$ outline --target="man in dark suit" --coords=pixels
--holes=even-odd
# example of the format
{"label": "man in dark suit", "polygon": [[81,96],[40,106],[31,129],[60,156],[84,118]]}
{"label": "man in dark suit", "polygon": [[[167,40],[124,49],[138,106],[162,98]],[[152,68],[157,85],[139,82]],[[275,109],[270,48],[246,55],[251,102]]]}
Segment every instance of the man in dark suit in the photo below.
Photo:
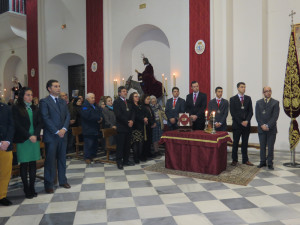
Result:
{"label": "man in dark suit", "polygon": [[[263,87],[263,93],[264,97],[256,102],[255,112],[256,118],[258,125],[258,133],[260,144],[260,164],[258,165],[258,169],[267,165],[270,170],[274,170],[273,164],[274,152],[274,146],[276,138],[277,130],[277,122],[279,115],[280,108],[279,107],[279,101],[276,100],[272,98],[271,99],[272,91],[270,87]],[[268,155],[266,159],[266,145],[268,145]],[[266,161],[268,161],[267,163],[266,165]]]}
{"label": "man in dark suit", "polygon": [[205,110],[207,106],[207,98],[206,94],[199,92],[199,85],[197,81],[192,81],[191,84],[191,88],[193,91],[192,93],[186,96],[186,107],[185,112],[190,114],[190,119],[193,123],[193,129],[196,130],[204,130],[205,124]]}
{"label": "man in dark suit", "polygon": [[215,111],[215,127],[217,131],[226,131],[227,127],[226,118],[227,120],[228,112],[228,106],[229,108],[228,100],[222,98],[223,91],[222,87],[216,87],[215,92],[216,96],[217,97],[209,101],[208,108],[209,114],[207,115],[210,115],[212,111]]}
{"label": "man in dark suit", "polygon": [[240,138],[242,135],[242,149],[241,147],[242,155],[242,163],[250,166],[254,165],[249,161],[247,152],[249,135],[250,133],[250,122],[253,115],[252,101],[250,96],[244,95],[246,88],[245,82],[239,82],[237,85],[238,94],[230,98],[230,112],[232,116],[233,143],[232,152],[232,161],[231,165],[236,167],[238,160],[238,147]]}
{"label": "man in dark suit", "polygon": [[11,177],[13,155],[11,149],[12,151],[12,144],[14,133],[14,125],[11,110],[9,106],[3,103],[0,103],[0,159],[0,204],[4,206],[8,206],[12,204],[12,202],[6,198],[7,194],[8,185]]}
{"label": "man in dark suit", "polygon": [[66,131],[69,126],[70,116],[67,105],[65,101],[59,98],[60,90],[60,83],[56,80],[49,80],[46,85],[47,91],[49,92],[49,96],[45,98],[40,101],[40,110],[42,118],[44,125],[43,136],[43,140],[45,143],[46,152],[46,156],[44,170],[44,185],[46,193],[54,193],[53,187],[56,174],[56,163],[57,165],[59,186],[66,188],[70,188],[70,186],[67,182],[66,173],[66,159],[67,137]]}
{"label": "man in dark suit", "polygon": [[129,160],[130,149],[131,135],[134,118],[134,114],[131,103],[129,103],[126,99],[127,95],[127,91],[125,87],[121,85],[118,89],[118,93],[119,97],[114,101],[113,105],[113,109],[116,117],[117,137],[117,144],[116,157],[117,165],[118,169],[123,169],[123,165],[126,166],[131,166],[135,164],[131,162]]}
{"label": "man in dark suit", "polygon": [[165,113],[167,117],[167,124],[171,130],[173,130],[178,129],[178,125],[179,113],[184,113],[185,111],[185,100],[179,97],[180,92],[178,87],[174,87],[173,86],[172,91],[173,98],[168,99],[166,103]]}
{"label": "man in dark suit", "polygon": [[101,109],[96,105],[95,104],[95,95],[92,93],[88,93],[85,101],[82,106],[81,114],[81,118],[82,132],[84,140],[84,156],[86,164],[90,164],[92,160],[96,157],[99,143],[98,142],[98,138],[100,130],[100,124],[102,117]]}

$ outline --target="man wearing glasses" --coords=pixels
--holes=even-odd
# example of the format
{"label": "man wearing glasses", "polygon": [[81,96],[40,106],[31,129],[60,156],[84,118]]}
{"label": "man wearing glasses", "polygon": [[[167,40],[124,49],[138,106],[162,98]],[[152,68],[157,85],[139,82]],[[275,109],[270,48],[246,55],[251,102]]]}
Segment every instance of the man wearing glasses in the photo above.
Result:
{"label": "man wearing glasses", "polygon": [[[264,97],[256,102],[255,112],[256,118],[258,125],[258,133],[260,144],[260,163],[257,168],[261,168],[267,166],[270,170],[274,170],[273,164],[274,152],[274,144],[276,139],[277,129],[277,122],[279,115],[280,108],[279,107],[279,101],[275,100],[276,99],[271,98],[272,92],[271,88],[267,86],[263,88],[263,93]],[[268,155],[266,158],[266,147],[268,144]]]}

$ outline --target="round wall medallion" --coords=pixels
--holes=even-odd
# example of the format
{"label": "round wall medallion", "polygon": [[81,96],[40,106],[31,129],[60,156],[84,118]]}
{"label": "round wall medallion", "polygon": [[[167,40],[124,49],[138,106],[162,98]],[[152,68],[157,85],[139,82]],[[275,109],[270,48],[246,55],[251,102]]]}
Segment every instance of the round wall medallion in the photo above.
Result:
{"label": "round wall medallion", "polygon": [[195,45],[195,52],[198,54],[202,54],[205,50],[205,42],[202,40],[198,40]]}
{"label": "round wall medallion", "polygon": [[35,75],[35,69],[33,67],[31,70],[31,76],[34,77]]}
{"label": "round wall medallion", "polygon": [[91,68],[92,72],[96,72],[97,70],[97,62],[94,61],[91,66]]}

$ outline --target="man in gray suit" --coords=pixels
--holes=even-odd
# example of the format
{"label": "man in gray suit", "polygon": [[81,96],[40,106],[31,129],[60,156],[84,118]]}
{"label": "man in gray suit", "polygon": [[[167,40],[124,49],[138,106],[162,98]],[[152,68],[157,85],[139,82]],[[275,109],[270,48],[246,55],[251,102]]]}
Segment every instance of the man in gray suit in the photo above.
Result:
{"label": "man in gray suit", "polygon": [[207,115],[210,115],[212,111],[215,111],[215,127],[217,131],[226,131],[227,127],[226,118],[227,120],[228,113],[228,109],[229,103],[228,105],[228,100],[222,98],[223,91],[222,87],[216,87],[215,92],[216,96],[217,97],[209,101],[208,108],[209,114]]}
{"label": "man in gray suit", "polygon": [[166,103],[166,106],[165,113],[168,119],[167,124],[171,130],[179,129],[177,124],[179,117],[179,113],[184,113],[185,111],[185,100],[179,97],[180,92],[178,87],[174,87],[173,86],[172,91],[173,98],[168,99]]}
{"label": "man in gray suit", "polygon": [[[256,102],[255,112],[258,125],[258,133],[260,144],[260,163],[257,168],[265,167],[267,165],[270,170],[274,170],[273,164],[274,152],[274,144],[276,139],[277,129],[277,122],[279,115],[280,108],[279,107],[279,101],[275,100],[276,99],[271,98],[272,92],[271,88],[267,86],[263,88],[263,93],[264,97]],[[268,155],[266,159],[266,145],[268,145]],[[266,161],[268,161],[267,163],[266,165]]]}
{"label": "man in gray suit", "polygon": [[40,110],[44,125],[43,136],[43,140],[45,143],[46,152],[46,156],[44,168],[44,185],[46,193],[54,193],[53,187],[56,174],[56,163],[57,165],[59,186],[66,188],[70,188],[70,186],[67,182],[66,173],[66,159],[67,137],[66,133],[69,126],[70,116],[67,106],[66,102],[59,98],[60,90],[60,83],[56,80],[49,80],[46,86],[49,96],[45,98],[40,101]]}

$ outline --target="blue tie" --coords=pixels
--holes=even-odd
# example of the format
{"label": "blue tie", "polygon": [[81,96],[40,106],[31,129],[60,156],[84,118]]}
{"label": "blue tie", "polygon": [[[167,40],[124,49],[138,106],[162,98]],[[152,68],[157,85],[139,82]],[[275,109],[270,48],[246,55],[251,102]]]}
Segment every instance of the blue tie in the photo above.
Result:
{"label": "blue tie", "polygon": [[57,106],[60,112],[60,106],[59,105],[58,98],[55,98],[55,101]]}

